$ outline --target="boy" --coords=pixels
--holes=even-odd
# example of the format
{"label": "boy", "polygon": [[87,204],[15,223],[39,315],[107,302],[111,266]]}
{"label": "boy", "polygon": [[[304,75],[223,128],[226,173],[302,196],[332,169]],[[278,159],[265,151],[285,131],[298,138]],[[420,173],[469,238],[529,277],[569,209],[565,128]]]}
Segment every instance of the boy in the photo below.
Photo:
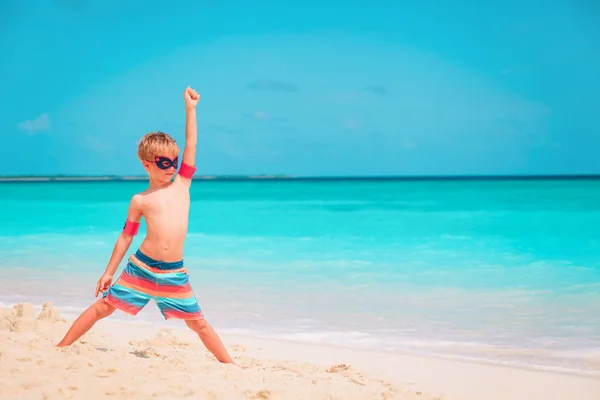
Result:
{"label": "boy", "polygon": [[[138,147],[138,156],[150,178],[148,189],[132,197],[123,231],[117,240],[104,275],[98,280],[95,297],[102,291],[102,297],[80,315],[57,346],[62,347],[70,345],[84,334],[99,320],[112,314],[117,308],[135,316],[153,297],[165,319],[183,319],[189,328],[196,332],[209,351],[222,363],[234,363],[218,336],[203,316],[189,282],[189,277],[182,261],[185,237],[187,232],[190,201],[189,190],[195,170],[197,135],[196,106],[200,98],[196,91],[187,86],[184,92],[186,112],[186,141],[180,170],[173,180],[177,167],[179,150],[174,140],[168,135],[161,132],[149,133],[143,137]],[[138,251],[130,256],[126,267],[116,282],[111,285],[114,274],[138,230],[142,216],[146,220],[147,234]]]}

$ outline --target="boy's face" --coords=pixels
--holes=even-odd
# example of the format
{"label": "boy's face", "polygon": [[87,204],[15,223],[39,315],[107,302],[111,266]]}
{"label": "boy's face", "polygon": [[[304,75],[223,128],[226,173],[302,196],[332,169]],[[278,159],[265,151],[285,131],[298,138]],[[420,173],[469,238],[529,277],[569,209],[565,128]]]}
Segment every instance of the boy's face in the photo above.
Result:
{"label": "boy's face", "polygon": [[172,154],[170,155],[157,155],[154,160],[144,160],[143,164],[151,179],[158,182],[162,182],[166,183],[170,181],[176,172],[178,165],[178,154]]}

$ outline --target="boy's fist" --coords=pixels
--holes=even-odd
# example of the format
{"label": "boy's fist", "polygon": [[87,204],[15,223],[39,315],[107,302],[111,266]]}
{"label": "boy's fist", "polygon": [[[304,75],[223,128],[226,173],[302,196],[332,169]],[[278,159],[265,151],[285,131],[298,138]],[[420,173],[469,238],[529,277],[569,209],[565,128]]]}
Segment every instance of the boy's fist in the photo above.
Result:
{"label": "boy's fist", "polygon": [[184,97],[185,103],[187,108],[194,108],[197,104],[200,99],[200,95],[193,89],[188,86],[185,90],[184,93]]}

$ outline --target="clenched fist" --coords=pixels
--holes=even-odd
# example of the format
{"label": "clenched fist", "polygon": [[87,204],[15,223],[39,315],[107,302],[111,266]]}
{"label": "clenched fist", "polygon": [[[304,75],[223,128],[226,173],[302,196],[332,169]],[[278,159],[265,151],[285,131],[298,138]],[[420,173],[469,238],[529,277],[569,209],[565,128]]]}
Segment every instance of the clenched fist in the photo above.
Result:
{"label": "clenched fist", "polygon": [[186,108],[191,109],[191,108],[195,108],[197,104],[200,99],[200,95],[193,89],[188,86],[185,90],[184,93],[184,97]]}

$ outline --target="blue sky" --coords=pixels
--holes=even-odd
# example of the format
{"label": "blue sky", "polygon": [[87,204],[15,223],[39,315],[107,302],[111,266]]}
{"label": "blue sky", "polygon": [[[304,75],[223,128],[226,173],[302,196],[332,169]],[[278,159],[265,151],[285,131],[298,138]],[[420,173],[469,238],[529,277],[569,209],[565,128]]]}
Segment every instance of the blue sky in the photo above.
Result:
{"label": "blue sky", "polygon": [[408,175],[600,173],[600,72],[600,8],[590,0],[545,2],[489,1],[325,1],[127,1],[57,0],[44,2],[30,1],[0,2],[0,79],[4,100],[0,113],[0,130],[5,151],[0,174],[144,174],[136,155],[137,140],[148,131],[164,130],[184,144],[183,88],[190,84],[202,94],[198,111],[199,131],[198,167],[201,174]]}

